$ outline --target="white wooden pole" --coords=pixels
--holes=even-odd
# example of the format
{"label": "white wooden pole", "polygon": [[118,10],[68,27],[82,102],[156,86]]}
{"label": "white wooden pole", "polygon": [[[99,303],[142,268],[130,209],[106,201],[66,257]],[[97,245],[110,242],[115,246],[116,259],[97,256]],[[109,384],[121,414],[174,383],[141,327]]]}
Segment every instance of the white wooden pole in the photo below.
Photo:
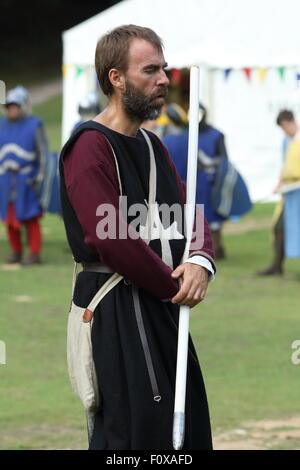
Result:
{"label": "white wooden pole", "polygon": [[[197,179],[198,134],[199,132],[199,68],[193,65],[190,70],[190,95],[189,118],[188,164],[187,177],[187,190],[185,214],[186,246],[183,258],[183,263],[188,257],[189,249],[192,236],[195,213],[196,185]],[[173,446],[175,450],[179,450],[183,447],[185,432],[185,409],[186,387],[187,362],[189,330],[189,306],[180,306],[179,326],[178,337],[176,378],[174,416],[173,425]]]}

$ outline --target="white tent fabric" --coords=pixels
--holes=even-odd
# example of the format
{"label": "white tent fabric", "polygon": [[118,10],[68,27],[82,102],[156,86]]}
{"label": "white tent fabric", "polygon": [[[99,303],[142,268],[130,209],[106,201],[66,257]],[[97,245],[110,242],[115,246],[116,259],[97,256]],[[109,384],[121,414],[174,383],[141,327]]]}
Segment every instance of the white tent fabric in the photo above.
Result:
{"label": "white tent fabric", "polygon": [[224,0],[124,0],[118,4],[74,27],[64,33],[64,63],[76,63],[88,65],[93,63],[95,46],[99,37],[107,31],[121,24],[133,23],[152,28],[164,39],[166,53],[170,66],[178,67],[189,66],[193,63],[217,67],[266,66],[286,65],[295,66],[299,61],[299,0],[291,0]]}
{"label": "white tent fabric", "polygon": [[[153,28],[163,39],[165,46],[165,57],[170,67],[180,68],[194,64],[201,65],[206,72],[202,74],[201,91],[203,102],[209,106],[211,122],[226,132],[231,158],[243,172],[250,186],[251,194],[254,199],[260,199],[270,193],[279,171],[279,151],[281,135],[274,124],[277,110],[288,105],[298,113],[299,90],[293,77],[298,70],[300,63],[299,47],[300,41],[300,5],[299,0],[213,0],[125,0],[63,33],[64,88],[63,93],[63,142],[67,139],[76,120],[78,103],[85,93],[96,88],[96,78],[93,68],[95,48],[98,39],[107,31],[119,25],[132,23]],[[280,66],[288,68],[290,75],[288,80],[280,82],[274,71],[267,76],[264,85],[254,81],[249,84],[241,71],[233,73],[225,82],[221,70],[228,68],[240,69],[244,67],[255,68],[275,68]],[[264,135],[261,127],[255,133],[255,123],[258,115],[265,118],[261,125],[266,128]],[[270,172],[269,176],[258,176],[262,170]],[[256,137],[263,133],[259,145]],[[252,163],[248,168],[250,153]],[[261,161],[265,162],[262,169]]]}

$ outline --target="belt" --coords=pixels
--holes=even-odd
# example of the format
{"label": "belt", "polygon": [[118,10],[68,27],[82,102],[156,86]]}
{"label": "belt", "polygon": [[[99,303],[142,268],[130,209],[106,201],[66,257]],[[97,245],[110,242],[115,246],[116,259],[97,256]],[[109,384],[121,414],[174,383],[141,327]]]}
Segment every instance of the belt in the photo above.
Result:
{"label": "belt", "polygon": [[112,273],[115,271],[113,271],[107,266],[101,263],[91,263],[83,262],[81,263],[83,270],[83,271],[87,271],[103,273]]}

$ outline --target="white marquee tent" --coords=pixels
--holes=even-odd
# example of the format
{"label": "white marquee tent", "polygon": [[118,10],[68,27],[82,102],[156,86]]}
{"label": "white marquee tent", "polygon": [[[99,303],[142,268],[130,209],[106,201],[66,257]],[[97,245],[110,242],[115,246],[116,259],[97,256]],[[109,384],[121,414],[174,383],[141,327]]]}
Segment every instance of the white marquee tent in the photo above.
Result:
{"label": "white marquee tent", "polygon": [[[74,124],[78,118],[77,110],[78,102],[87,92],[96,89],[96,78],[94,70],[94,54],[97,41],[105,32],[119,25],[132,23],[153,28],[163,39],[165,46],[165,57],[170,67],[181,68],[195,64],[201,65],[201,99],[209,109],[209,121],[224,132],[230,157],[247,180],[253,200],[264,199],[270,194],[280,171],[280,146],[282,134],[275,124],[276,115],[281,108],[291,108],[300,118],[300,30],[299,26],[300,10],[300,0],[192,0],[124,0],[116,5],[65,32],[63,36],[63,73],[64,77],[63,100],[63,142],[67,139]],[[251,77],[247,79],[244,68],[250,69]],[[225,80],[225,69],[233,69]]]}

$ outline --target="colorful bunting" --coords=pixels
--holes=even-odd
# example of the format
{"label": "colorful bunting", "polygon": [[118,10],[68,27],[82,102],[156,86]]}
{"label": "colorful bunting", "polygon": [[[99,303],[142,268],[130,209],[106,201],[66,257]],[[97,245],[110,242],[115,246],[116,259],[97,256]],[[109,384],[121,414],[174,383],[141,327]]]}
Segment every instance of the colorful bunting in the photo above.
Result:
{"label": "colorful bunting", "polygon": [[224,76],[226,81],[228,80],[229,76],[232,71],[232,68],[228,68],[224,70]]}
{"label": "colorful bunting", "polygon": [[72,67],[70,66],[72,65],[67,64],[63,64],[62,69],[63,77],[65,77],[69,72]]}
{"label": "colorful bunting", "polygon": [[[261,84],[265,81],[268,70],[267,68],[259,67],[261,68],[257,68],[257,72],[258,80]],[[280,66],[281,67],[277,67],[277,70],[280,78],[283,82],[285,80],[286,72],[286,67]],[[249,68],[250,67],[246,67],[242,69],[248,81],[250,82],[253,69]],[[233,70],[232,68],[228,68],[223,70],[225,82],[226,81],[227,81],[229,77],[229,76]],[[297,82],[297,87],[300,87],[300,71],[295,74],[296,84]]]}
{"label": "colorful bunting", "polygon": [[181,74],[179,69],[173,69],[171,70],[171,74],[172,82],[176,85],[178,85],[180,82]]}
{"label": "colorful bunting", "polygon": [[251,69],[249,68],[243,68],[243,70],[248,81],[252,80],[251,79]]}
{"label": "colorful bunting", "polygon": [[63,64],[62,68],[62,72],[64,77],[73,69],[75,72],[75,78],[77,78],[85,72],[85,68],[81,66],[77,65]]}
{"label": "colorful bunting", "polygon": [[75,75],[77,79],[84,71],[84,68],[80,66],[76,66],[76,75]]}
{"label": "colorful bunting", "polygon": [[279,75],[281,80],[283,81],[285,76],[285,71],[286,71],[285,67],[279,67],[278,70]]}
{"label": "colorful bunting", "polygon": [[263,83],[265,79],[267,70],[264,68],[258,68],[258,71],[257,69],[259,83]]}

